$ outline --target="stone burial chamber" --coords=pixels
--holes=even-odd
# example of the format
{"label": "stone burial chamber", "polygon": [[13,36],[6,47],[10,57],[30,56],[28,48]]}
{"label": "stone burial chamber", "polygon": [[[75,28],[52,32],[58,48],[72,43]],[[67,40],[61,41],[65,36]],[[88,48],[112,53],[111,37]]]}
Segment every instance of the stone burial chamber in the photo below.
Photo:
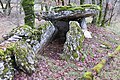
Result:
{"label": "stone burial chamber", "polygon": [[[92,9],[88,9],[84,10],[74,10],[76,11],[67,10],[56,12],[45,12],[42,14],[42,18],[47,21],[46,22],[46,23],[41,25],[37,28],[33,28],[30,26],[26,25],[20,26],[14,29],[8,34],[3,36],[4,40],[1,44],[0,42],[0,80],[12,80],[14,77],[15,71],[21,71],[31,76],[34,71],[35,73],[37,61],[38,63],[37,56],[41,54],[39,54],[47,44],[56,39],[59,39],[60,41],[60,42],[64,43],[64,48],[63,52],[68,55],[70,55],[70,57],[68,58],[75,59],[79,60],[79,53],[78,53],[81,48],[81,43],[83,42],[83,38],[80,27],[78,26],[80,25],[82,29],[87,29],[87,26],[85,20],[86,17],[92,16],[96,14],[96,10]],[[77,24],[72,22],[71,24],[70,21],[76,21],[79,23]]]}
{"label": "stone burial chamber", "polygon": [[55,13],[57,12],[49,13],[45,12],[42,14],[42,18],[46,20],[51,22],[55,28],[55,31],[56,33],[53,39],[54,41],[54,39],[58,39],[58,38],[63,42],[67,41],[66,40],[66,34],[69,30],[69,26],[71,25],[69,25],[71,21],[76,21],[77,23],[81,28],[82,29],[88,30],[87,29],[87,27],[85,19],[87,17],[94,16],[96,14],[96,10],[90,9],[86,10],[83,11],[79,10],[72,12],[74,11],[62,11]]}

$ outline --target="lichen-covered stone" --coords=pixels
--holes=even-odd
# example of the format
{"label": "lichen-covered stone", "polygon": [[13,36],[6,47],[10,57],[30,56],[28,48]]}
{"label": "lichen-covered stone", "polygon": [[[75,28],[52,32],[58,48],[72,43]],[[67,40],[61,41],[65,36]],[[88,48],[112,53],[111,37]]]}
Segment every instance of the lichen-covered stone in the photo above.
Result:
{"label": "lichen-covered stone", "polygon": [[40,25],[38,29],[32,29],[31,27],[26,25],[18,27],[14,29],[5,37],[5,41],[0,44],[1,45],[0,48],[0,80],[11,80],[13,79],[15,70],[23,71],[24,72],[29,75],[30,75],[35,71],[36,61],[37,63],[36,54],[36,50],[37,52],[40,46],[41,36],[41,34],[45,32],[44,31],[48,25],[48,23],[44,23],[46,24]]}
{"label": "lichen-covered stone", "polygon": [[[31,36],[33,34],[29,31],[33,29],[30,26],[24,25],[24,26],[17,27],[12,30],[9,34],[8,33],[6,37],[3,38],[8,39],[12,37],[15,35],[16,36],[24,38],[24,37],[28,37]],[[29,35],[28,34],[29,34]],[[6,37],[7,37],[7,38]]]}
{"label": "lichen-covered stone", "polygon": [[84,36],[81,30],[79,25],[75,22],[72,22],[70,25],[70,30],[68,32],[66,37],[67,37],[66,41],[64,45],[64,53],[71,59],[75,60],[79,60],[80,58],[80,52],[82,45],[83,39],[84,41]]}
{"label": "lichen-covered stone", "polygon": [[25,72],[25,73],[30,75],[31,74],[35,71],[35,66],[37,65],[35,65],[37,61],[35,54],[30,44],[26,42],[22,41],[18,41],[13,43],[8,44],[5,51],[4,52],[1,48],[0,51],[1,55],[0,56],[0,80],[3,79],[1,80],[5,79],[4,80],[12,79],[14,74],[14,71],[15,69],[18,70]]}
{"label": "lichen-covered stone", "polygon": [[40,44],[37,45],[40,45],[39,50],[40,53],[41,51],[46,45],[47,44],[52,40],[52,38],[56,33],[55,27],[52,25],[50,25],[50,26],[45,29],[44,29],[42,33],[44,34],[41,35],[41,39]]}
{"label": "lichen-covered stone", "polygon": [[97,73],[99,73],[105,65],[107,61],[105,60],[107,59],[102,59],[97,65],[92,68],[92,70],[96,72]]}
{"label": "lichen-covered stone", "polygon": [[53,10],[57,12],[62,11],[72,11],[81,10],[82,11],[86,9],[92,9],[101,10],[101,9],[98,5],[90,4],[85,4],[78,6],[76,5],[72,6],[74,5],[68,6],[58,6],[53,8]]}
{"label": "lichen-covered stone", "polygon": [[116,51],[120,52],[120,45],[116,48],[115,52]]}
{"label": "lichen-covered stone", "polygon": [[3,56],[4,54],[4,52],[1,48],[0,50],[0,56]]}
{"label": "lichen-covered stone", "polygon": [[83,76],[83,79],[86,80],[93,80],[93,76],[92,72],[85,72]]}
{"label": "lichen-covered stone", "polygon": [[[10,56],[11,53],[7,48],[4,52],[1,48],[0,50],[2,53],[2,55],[0,55],[0,80],[12,80],[14,72],[14,67],[13,69],[12,63],[11,54]],[[10,48],[10,50],[11,50],[11,49]]]}
{"label": "lichen-covered stone", "polygon": [[0,76],[3,72],[4,68],[4,62],[1,61],[0,64]]}
{"label": "lichen-covered stone", "polygon": [[31,46],[29,46],[31,45],[23,41],[20,41],[16,43],[14,47],[16,48],[13,53],[15,57],[16,66],[18,66],[18,68],[26,73],[31,74],[32,74],[35,69],[35,65],[36,59],[34,51],[33,51]]}
{"label": "lichen-covered stone", "polygon": [[[24,26],[20,26],[20,27],[18,27],[12,30],[9,35],[9,33],[7,37],[8,39],[7,39],[9,42],[15,42],[20,40],[25,40],[26,41],[27,40],[27,42],[31,42],[32,40],[40,41],[41,40],[42,29],[43,29],[43,27],[46,27],[47,26],[46,24],[48,24],[48,23],[45,23],[45,25],[44,24],[42,26],[41,25],[39,29],[33,29],[30,26],[24,25]],[[6,39],[6,37],[5,38]],[[28,40],[29,39],[29,41]],[[40,30],[39,30],[40,29]]]}

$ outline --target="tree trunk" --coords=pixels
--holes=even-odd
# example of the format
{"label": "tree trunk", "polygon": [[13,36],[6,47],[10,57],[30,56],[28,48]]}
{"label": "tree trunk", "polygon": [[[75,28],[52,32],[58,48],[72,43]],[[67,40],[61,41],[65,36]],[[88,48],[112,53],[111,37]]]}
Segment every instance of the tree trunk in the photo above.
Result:
{"label": "tree trunk", "polygon": [[7,14],[5,15],[10,15],[11,11],[11,7],[10,4],[11,0],[7,0],[6,2],[6,6],[4,8],[3,2],[0,0],[0,3],[3,10],[3,13]]}
{"label": "tree trunk", "polygon": [[101,10],[100,9],[99,14],[97,24],[100,25],[101,23],[102,16],[102,12],[103,8],[102,10],[102,4],[103,0],[100,0],[100,5],[99,3]]}
{"label": "tree trunk", "polygon": [[68,3],[69,6],[71,2],[71,1],[69,0]]}
{"label": "tree trunk", "polygon": [[[96,24],[97,16],[95,16],[97,15],[93,16],[92,24]],[[92,0],[92,4],[95,4],[95,0]]]}
{"label": "tree trunk", "polygon": [[10,15],[11,11],[11,5],[10,4],[11,0],[8,0],[5,7],[5,13],[6,15]]}
{"label": "tree trunk", "polygon": [[3,10],[4,13],[5,11],[5,9],[3,5],[3,2],[0,0],[0,3]]}
{"label": "tree trunk", "polygon": [[107,2],[105,7],[103,19],[101,22],[101,26],[104,27],[105,27],[106,16],[107,14],[108,8],[108,4]]}
{"label": "tree trunk", "polygon": [[80,0],[80,5],[82,5],[85,1],[84,0]]}
{"label": "tree trunk", "polygon": [[23,0],[22,3],[23,8],[25,13],[25,19],[24,17],[25,24],[31,26],[33,28],[34,28],[35,22],[34,8],[34,0]]}
{"label": "tree trunk", "polygon": [[[118,1],[116,0],[115,1],[113,5],[114,6],[111,11],[110,16],[108,23],[109,26],[111,23],[112,17],[113,17],[115,13],[113,13],[115,8],[115,6]],[[119,4],[120,6],[120,3]],[[118,13],[119,13],[119,12],[118,11]]]}
{"label": "tree trunk", "polygon": [[62,1],[62,6],[64,6],[64,0],[60,0]]}

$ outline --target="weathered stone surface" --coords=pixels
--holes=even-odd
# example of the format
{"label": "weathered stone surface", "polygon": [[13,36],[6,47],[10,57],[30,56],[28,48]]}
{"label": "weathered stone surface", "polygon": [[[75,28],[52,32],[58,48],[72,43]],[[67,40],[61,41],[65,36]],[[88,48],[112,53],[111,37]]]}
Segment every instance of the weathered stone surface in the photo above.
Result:
{"label": "weathered stone surface", "polygon": [[56,12],[50,13],[44,13],[42,16],[43,19],[52,21],[53,20],[59,20],[64,21],[62,20],[67,21],[75,21],[79,19],[85,17],[83,18],[87,17],[92,16],[96,14],[96,10],[91,9],[87,9],[83,11],[78,10],[76,11],[63,11],[55,13]]}
{"label": "weathered stone surface", "polygon": [[[52,12],[45,12],[42,14],[42,18],[46,20],[51,21],[54,26],[57,33],[56,34],[54,38],[55,39],[59,38],[60,40],[61,38],[61,42],[65,42],[66,40],[66,34],[69,30],[69,21],[78,21],[79,25],[80,23],[81,28],[87,30],[87,26],[85,22],[85,18],[91,16],[95,15],[97,11],[97,10],[101,10],[99,9],[100,7],[96,5],[86,4],[85,5],[75,6],[63,6],[55,7]],[[89,38],[92,38],[90,34],[86,36]]]}
{"label": "weathered stone surface", "polygon": [[64,21],[74,21],[75,19],[75,21],[81,18],[83,18],[95,15],[97,12],[97,10],[101,10],[101,9],[98,5],[90,4],[84,4],[82,5],[78,5],[80,6],[76,5],[62,6],[57,6],[53,8],[51,12],[45,12],[42,14],[42,18],[46,20],[50,20],[50,21],[54,20],[58,20],[61,21],[59,20]]}
{"label": "weathered stone surface", "polygon": [[4,68],[4,62],[0,62],[0,76],[3,72]]}
{"label": "weathered stone surface", "polygon": [[13,51],[14,57],[15,55],[16,66],[21,70],[28,74],[32,74],[33,72],[34,70],[35,72],[35,65],[36,59],[34,51],[32,49],[31,45],[23,41],[18,41],[20,42],[15,43],[15,48],[17,48]]}
{"label": "weathered stone surface", "polygon": [[51,41],[52,41],[54,36],[55,36],[57,31],[56,30],[55,28],[52,24],[44,30],[42,35],[41,36],[40,46],[38,51],[37,52],[39,51],[40,53],[44,47]]}
{"label": "weathered stone surface", "polygon": [[[9,50],[6,49],[5,51],[3,49],[0,49],[0,51],[2,51],[3,54],[0,55],[0,80],[8,80],[9,79],[11,80],[13,76],[14,71],[13,71],[14,70],[12,66],[12,62],[11,61],[12,59],[11,59],[11,55],[10,54],[11,52]],[[3,51],[2,50],[3,50]]]}
{"label": "weathered stone surface", "polygon": [[81,30],[79,25],[75,22],[71,22],[70,25],[70,29],[67,34],[66,38],[67,38],[65,43],[64,46],[64,51],[66,58],[67,59],[80,60],[80,51],[82,47],[82,43],[84,39],[84,36]]}
{"label": "weathered stone surface", "polygon": [[12,31],[6,36],[5,37],[5,41],[3,41],[0,45],[0,80],[12,80],[12,79],[14,75],[14,71],[17,70],[22,71],[29,75],[30,75],[35,71],[36,61],[37,63],[36,55],[37,55],[36,53],[40,47],[41,45],[40,46],[41,39],[41,35],[44,31],[42,30],[45,30],[48,25],[48,23],[46,23],[44,24],[37,29],[33,29],[30,27],[26,25],[25,26],[21,26],[17,28],[16,28]]}

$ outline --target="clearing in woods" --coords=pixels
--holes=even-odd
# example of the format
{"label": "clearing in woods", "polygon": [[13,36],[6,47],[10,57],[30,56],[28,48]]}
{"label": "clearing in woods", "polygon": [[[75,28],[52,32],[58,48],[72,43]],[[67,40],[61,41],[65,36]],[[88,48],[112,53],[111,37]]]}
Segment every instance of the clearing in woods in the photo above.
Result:
{"label": "clearing in woods", "polygon": [[[92,33],[93,38],[91,39],[85,39],[85,41],[83,43],[83,52],[84,56],[86,56],[84,60],[80,62],[66,62],[65,60],[61,60],[58,54],[59,54],[62,52],[62,48],[63,44],[59,44],[59,41],[54,41],[47,46],[44,50],[41,56],[40,55],[41,59],[39,61],[37,70],[31,77],[24,74],[18,74],[16,71],[15,79],[18,80],[27,79],[31,80],[40,79],[46,80],[47,79],[53,79],[51,80],[57,79],[72,80],[82,76],[80,76],[81,73],[81,75],[89,68],[91,68],[99,62],[101,58],[102,58],[107,55],[108,52],[113,52],[115,48],[119,45],[120,45],[120,31],[119,22],[113,23],[111,27],[103,28],[98,27],[89,24],[89,31],[93,32]],[[110,64],[107,65],[97,77],[96,75],[96,80],[119,80],[120,78],[120,54],[118,54]],[[17,15],[4,16],[4,15],[0,13],[0,40],[4,40],[2,39],[2,35],[10,32],[13,28],[17,27],[17,21],[18,21],[16,17]],[[22,16],[19,20],[23,20],[23,18]],[[21,21],[20,25],[21,24],[23,24],[23,21]],[[36,22],[39,24],[40,24],[40,22]],[[105,45],[105,47],[101,46],[104,45]],[[43,57],[44,56],[46,57]]]}

